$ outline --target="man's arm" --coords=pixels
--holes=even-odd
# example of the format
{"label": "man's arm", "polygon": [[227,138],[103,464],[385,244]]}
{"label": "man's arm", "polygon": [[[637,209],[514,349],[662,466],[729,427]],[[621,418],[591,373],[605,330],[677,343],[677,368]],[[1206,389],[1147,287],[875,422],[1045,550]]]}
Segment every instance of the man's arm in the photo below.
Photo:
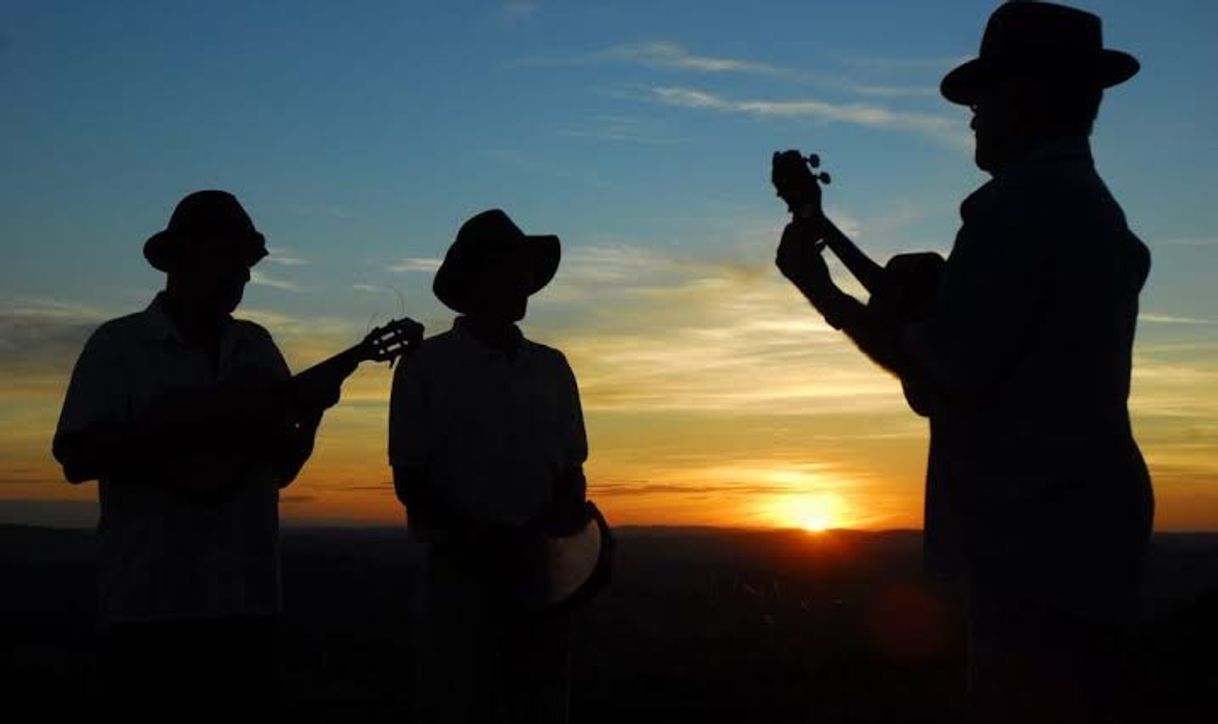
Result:
{"label": "man's arm", "polygon": [[249,366],[224,383],[166,390],[137,415],[133,411],[123,376],[123,364],[117,341],[101,330],[90,339],[76,364],[53,444],[53,452],[69,481],[75,483],[120,474],[152,484],[189,487],[180,492],[199,494],[214,493],[228,481],[218,479],[209,481],[196,476],[185,476],[183,483],[171,468],[191,456],[271,457],[284,484],[292,479],[312,450],[313,436],[322,411],[299,404],[300,396],[289,381],[286,364],[267,336],[271,352],[265,366]]}
{"label": "man's arm", "polygon": [[786,226],[780,243],[776,263],[782,272],[817,310],[831,326],[846,333],[860,350],[883,368],[899,376],[909,373],[908,361],[900,348],[899,329],[893,320],[877,314],[836,285],[816,244],[825,235],[846,236],[831,222],[825,219],[818,223],[796,220]]}
{"label": "man's arm", "polygon": [[965,227],[958,238],[942,277],[934,309],[926,319],[901,329],[901,347],[938,398],[960,405],[985,405],[1011,369],[1019,363],[1032,335],[1051,311],[1046,307],[1055,262],[1051,250],[1058,246],[1053,238],[1062,236],[1062,229],[1045,223],[1028,199],[1015,196],[989,211],[986,217]]}
{"label": "man's arm", "polygon": [[560,382],[566,389],[568,418],[565,430],[560,431],[566,435],[563,468],[553,482],[551,503],[538,522],[547,533],[563,535],[577,532],[585,522],[585,504],[587,500],[587,482],[583,467],[588,457],[588,444],[577,379],[564,356],[561,361],[562,377]]}

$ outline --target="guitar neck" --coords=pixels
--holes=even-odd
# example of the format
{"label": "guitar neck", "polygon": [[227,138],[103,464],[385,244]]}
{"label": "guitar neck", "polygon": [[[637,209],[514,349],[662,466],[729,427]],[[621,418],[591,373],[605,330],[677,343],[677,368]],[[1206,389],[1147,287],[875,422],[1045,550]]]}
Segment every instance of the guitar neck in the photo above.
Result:
{"label": "guitar neck", "polygon": [[327,374],[337,376],[341,379],[346,377],[353,373],[363,359],[362,345],[357,344],[338,353],[310,367],[306,372],[311,372],[325,370]]}
{"label": "guitar neck", "polygon": [[883,282],[884,268],[872,260],[833,223],[829,222],[825,242],[843,264],[868,292],[874,294]]}

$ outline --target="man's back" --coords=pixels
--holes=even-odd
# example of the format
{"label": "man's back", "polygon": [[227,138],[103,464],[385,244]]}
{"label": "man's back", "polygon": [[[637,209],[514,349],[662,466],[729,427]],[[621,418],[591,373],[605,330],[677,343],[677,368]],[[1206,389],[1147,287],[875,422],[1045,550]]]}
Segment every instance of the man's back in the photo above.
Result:
{"label": "man's back", "polygon": [[391,407],[390,454],[394,466],[427,466],[427,485],[464,513],[484,522],[505,525],[521,525],[542,512],[552,499],[554,482],[570,467],[581,465],[587,452],[578,393],[574,376],[560,351],[521,338],[514,357],[486,346],[462,328],[459,319],[453,330],[428,338],[396,373]]}
{"label": "man's back", "polygon": [[1152,505],[1147,472],[1131,432],[1127,403],[1138,294],[1149,270],[1149,253],[1126,225],[1123,213],[1095,172],[1085,141],[1080,140],[1048,146],[994,179],[962,204],[964,223],[948,263],[928,338],[954,367],[945,371],[958,387],[933,413],[928,509],[937,516],[956,515],[972,565],[995,576],[1026,575],[1067,578],[1091,560],[1121,549],[1136,550],[1146,542]]}

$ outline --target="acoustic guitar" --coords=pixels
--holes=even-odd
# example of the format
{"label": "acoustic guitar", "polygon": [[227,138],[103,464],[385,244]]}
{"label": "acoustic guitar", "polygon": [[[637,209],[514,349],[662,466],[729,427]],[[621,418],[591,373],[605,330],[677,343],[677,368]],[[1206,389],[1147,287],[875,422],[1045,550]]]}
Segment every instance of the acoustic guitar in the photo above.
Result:
{"label": "acoustic guitar", "polygon": [[830,174],[819,170],[820,160],[817,154],[806,156],[794,149],[772,154],[771,181],[778,196],[782,198],[795,218],[818,225],[824,236],[817,242],[818,251],[828,246],[871,296],[868,306],[899,324],[924,318],[932,309],[945,263],[941,256],[931,251],[894,255],[885,266],[881,266],[868,257],[858,246],[826,219],[822,208],[823,196],[822,186],[831,183]]}

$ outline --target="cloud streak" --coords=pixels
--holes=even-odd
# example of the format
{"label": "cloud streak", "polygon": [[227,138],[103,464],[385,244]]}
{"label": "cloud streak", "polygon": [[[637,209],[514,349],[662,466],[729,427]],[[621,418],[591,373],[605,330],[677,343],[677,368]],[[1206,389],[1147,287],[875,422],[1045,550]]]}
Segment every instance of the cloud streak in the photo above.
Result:
{"label": "cloud streak", "polygon": [[885,106],[863,103],[835,103],[817,99],[787,100],[759,99],[734,99],[706,90],[684,86],[656,86],[646,89],[645,99],[667,106],[775,119],[804,119],[822,123],[838,123],[878,129],[912,132],[959,150],[970,149],[970,137],[960,122],[949,117],[927,113],[895,110]]}
{"label": "cloud streak", "polygon": [[533,0],[508,0],[501,5],[499,9],[500,16],[504,19],[510,22],[521,21],[535,14],[540,8],[540,2]]}
{"label": "cloud streak", "polygon": [[294,282],[271,276],[259,270],[250,270],[250,283],[257,285],[284,291],[295,292],[303,292],[304,288]]}
{"label": "cloud streak", "polygon": [[390,265],[386,268],[391,272],[404,273],[433,273],[438,270],[443,260],[433,258],[429,258],[411,257],[413,258],[406,258],[399,262]]}
{"label": "cloud streak", "polygon": [[1218,321],[1214,320],[1157,313],[1142,313],[1137,317],[1140,322],[1157,324],[1180,325],[1217,325]]}
{"label": "cloud streak", "polygon": [[268,245],[267,249],[269,254],[264,260],[268,263],[284,266],[298,266],[310,264],[308,260],[298,255],[288,248]]}
{"label": "cloud streak", "polygon": [[707,73],[749,73],[780,74],[789,72],[788,70],[764,63],[735,58],[698,55],[690,52],[679,44],[668,41],[651,41],[618,45],[594,55],[595,59],[633,63],[650,67]]}
{"label": "cloud streak", "polygon": [[800,415],[854,409],[898,409],[903,403],[896,382],[861,358],[844,338],[813,314],[772,268],[768,259],[693,260],[665,255],[635,245],[573,248],[556,282],[536,301],[539,314],[562,328],[551,335],[575,363],[589,410],[747,412]]}
{"label": "cloud streak", "polygon": [[[934,86],[907,86],[859,83],[851,81],[840,74],[792,68],[744,58],[696,54],[677,42],[665,40],[644,42],[623,44],[592,54],[591,60],[627,63],[660,70],[708,74],[750,74],[779,77],[796,82],[808,82],[828,88],[857,95],[891,98],[936,98],[939,90]],[[930,67],[937,68],[948,61],[928,61]]]}

